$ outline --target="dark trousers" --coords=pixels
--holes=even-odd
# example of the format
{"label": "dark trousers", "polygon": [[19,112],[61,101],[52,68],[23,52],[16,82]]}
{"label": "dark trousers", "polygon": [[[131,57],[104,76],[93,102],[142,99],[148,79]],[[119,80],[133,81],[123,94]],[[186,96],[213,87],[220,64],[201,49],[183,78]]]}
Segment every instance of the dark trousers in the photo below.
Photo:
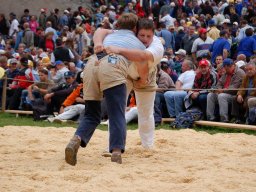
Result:
{"label": "dark trousers", "polygon": [[200,94],[194,101],[194,104],[199,107],[201,108],[199,109],[201,109],[203,113],[204,119],[206,119],[206,115],[207,103],[207,94],[209,93],[202,93],[204,94]]}
{"label": "dark trousers", "polygon": [[162,116],[163,112],[163,105],[167,105],[165,103],[164,93],[156,92],[156,94],[154,104],[154,117],[155,123],[161,123],[163,115]]}
{"label": "dark trousers", "polygon": [[[122,84],[117,86],[107,89],[103,91],[106,103],[109,120],[109,134],[110,132],[109,141],[109,150],[111,153],[113,149],[120,149],[123,153],[125,149],[126,135],[126,123],[125,118],[126,96],[126,84]],[[75,134],[81,138],[81,147],[85,147],[90,140],[96,128],[100,124],[101,118],[101,101],[85,101],[85,114],[81,121]]]}

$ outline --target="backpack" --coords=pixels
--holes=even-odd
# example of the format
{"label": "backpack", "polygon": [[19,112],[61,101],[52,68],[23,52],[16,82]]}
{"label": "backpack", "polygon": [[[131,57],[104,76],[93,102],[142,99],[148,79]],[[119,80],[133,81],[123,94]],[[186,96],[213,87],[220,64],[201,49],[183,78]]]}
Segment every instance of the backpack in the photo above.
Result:
{"label": "backpack", "polygon": [[198,109],[190,109],[192,110],[188,110],[185,112],[180,112],[173,123],[171,123],[170,127],[175,128],[192,128],[193,126],[194,121],[196,121],[202,119],[203,115],[203,113]]}
{"label": "backpack", "polygon": [[33,117],[34,121],[44,120],[48,118],[49,116],[47,108],[47,104],[43,101],[45,100],[39,99],[37,99],[31,103],[32,105]]}

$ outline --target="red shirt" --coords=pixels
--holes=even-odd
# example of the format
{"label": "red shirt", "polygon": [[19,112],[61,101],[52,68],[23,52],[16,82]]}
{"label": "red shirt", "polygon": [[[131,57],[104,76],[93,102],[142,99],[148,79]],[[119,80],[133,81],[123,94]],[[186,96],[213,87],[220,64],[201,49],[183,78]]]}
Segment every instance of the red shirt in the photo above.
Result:
{"label": "red shirt", "polygon": [[47,39],[46,38],[45,45],[46,50],[49,49],[52,51],[53,51],[54,47],[53,41],[51,39]]}

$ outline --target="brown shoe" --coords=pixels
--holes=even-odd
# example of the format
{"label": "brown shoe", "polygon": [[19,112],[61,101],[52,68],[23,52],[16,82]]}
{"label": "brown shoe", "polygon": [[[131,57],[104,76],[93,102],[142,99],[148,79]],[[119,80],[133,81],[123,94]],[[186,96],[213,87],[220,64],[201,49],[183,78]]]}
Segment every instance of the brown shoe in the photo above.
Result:
{"label": "brown shoe", "polygon": [[117,164],[122,164],[122,160],[121,153],[119,152],[113,152],[111,157],[111,161],[114,162],[119,163]]}
{"label": "brown shoe", "polygon": [[70,141],[66,147],[65,152],[65,159],[67,163],[73,166],[75,166],[77,162],[77,153],[80,146],[81,141],[80,141],[79,137],[75,135]]}

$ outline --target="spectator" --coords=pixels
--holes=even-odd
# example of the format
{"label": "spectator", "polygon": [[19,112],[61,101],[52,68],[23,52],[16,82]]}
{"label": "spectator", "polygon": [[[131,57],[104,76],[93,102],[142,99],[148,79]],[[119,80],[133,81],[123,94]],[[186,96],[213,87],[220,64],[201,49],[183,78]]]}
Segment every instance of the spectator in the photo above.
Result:
{"label": "spectator", "polygon": [[256,40],[252,37],[253,33],[253,29],[251,28],[247,28],[245,31],[246,37],[241,40],[238,47],[237,52],[238,50],[238,56],[239,54],[243,54],[245,55],[247,59],[245,60],[249,61],[249,59],[252,55],[256,54]]}
{"label": "spectator", "polygon": [[165,50],[169,49],[173,49],[174,51],[175,46],[174,48],[175,44],[175,40],[174,36],[170,31],[166,29],[166,25],[164,23],[160,23],[160,27],[161,29],[159,33],[158,32],[158,36],[163,38],[165,43],[164,43],[163,47],[164,45]]}
{"label": "spectator", "polygon": [[55,83],[59,85],[65,83],[66,81],[65,82],[65,78],[64,74],[69,71],[68,69],[62,61],[59,60],[55,62],[55,70],[53,69],[51,73],[51,78],[54,82]]}
{"label": "spectator", "polygon": [[23,33],[22,44],[23,42],[26,46],[26,48],[30,48],[30,47],[34,46],[34,32],[30,29],[29,24],[30,23],[25,22],[23,25],[24,30]]}
{"label": "spectator", "polygon": [[187,92],[181,89],[190,89],[192,88],[195,76],[195,72],[193,69],[194,67],[192,61],[188,60],[184,60],[182,64],[182,73],[179,77],[176,83],[175,88],[176,86],[176,91],[168,91],[164,93],[165,100],[167,105],[167,107],[170,117],[176,117],[179,113],[183,111],[184,107],[183,108],[184,104],[183,100],[187,94]]}
{"label": "spectator", "polygon": [[6,19],[4,14],[0,14],[0,36],[1,34],[3,38],[4,36],[4,39],[7,37],[9,29],[9,24],[7,20]]}
{"label": "spectator", "polygon": [[179,75],[181,74],[182,70],[181,71],[183,61],[185,60],[186,56],[186,51],[182,49],[179,49],[176,53],[175,51],[175,56],[176,54],[174,62],[171,63],[171,67],[173,71],[174,71]]}
{"label": "spectator", "polygon": [[220,121],[223,122],[229,122],[229,118],[228,114],[229,104],[231,104],[232,100],[238,92],[235,90],[228,90],[230,89],[234,89],[239,88],[242,82],[242,80],[245,74],[243,70],[239,69],[234,63],[232,59],[226,58],[228,59],[224,59],[223,64],[224,69],[225,67],[226,74],[222,75],[217,84],[217,89],[225,89],[223,90],[216,90],[212,92],[207,95],[207,119],[211,121],[216,121],[217,119],[216,114],[218,113],[215,111],[217,103],[219,105],[219,109]]}
{"label": "spectator", "polygon": [[[240,88],[244,90],[239,90],[237,93],[237,97],[235,97],[232,101],[232,111],[231,116],[232,114],[235,118],[235,123],[242,123],[245,117],[245,114],[249,115],[248,114],[248,107],[249,101],[251,98],[255,99],[256,95],[256,91],[254,90],[250,90],[251,88],[255,88],[256,86],[256,71],[255,64],[253,63],[248,63],[246,66],[246,74],[244,77],[241,85]],[[248,88],[248,90],[246,90],[244,89]]]}
{"label": "spectator", "polygon": [[10,13],[10,24],[9,33],[9,37],[16,37],[16,35],[19,29],[18,28],[19,23],[17,19],[16,18],[16,14],[12,13]]}
{"label": "spectator", "polygon": [[41,9],[40,12],[39,19],[39,23],[38,21],[39,27],[41,27],[43,29],[47,28],[46,27],[46,18],[47,18],[46,14],[46,10],[45,9]]}
{"label": "spectator", "polygon": [[187,34],[183,37],[181,45],[181,48],[185,50],[188,56],[191,56],[192,54],[191,52],[193,43],[195,40],[196,38],[197,40],[198,36],[199,35],[195,34],[195,27],[193,26],[189,26]]}
{"label": "spectator", "polygon": [[167,58],[163,58],[160,63],[161,65],[161,70],[162,70],[170,76],[174,83],[176,83],[177,79],[178,79],[178,75],[169,67],[168,60]]}
{"label": "spectator", "polygon": [[[206,60],[204,59],[199,62],[199,70],[195,77],[194,83],[193,85],[193,89],[196,89],[188,92],[188,96],[192,101],[192,106],[195,107],[195,106],[199,108],[200,108],[203,113],[204,117],[205,120],[206,118],[206,112],[207,100],[208,90],[201,90],[204,89],[209,89],[214,88],[217,82],[217,78],[216,74],[211,72],[210,68],[210,64],[208,60]],[[191,107],[191,106],[187,106],[185,105],[186,108]],[[199,89],[199,90],[195,90],[197,89]],[[190,100],[189,104],[191,102]]]}
{"label": "spectator", "polygon": [[212,39],[209,37],[207,37],[207,30],[205,28],[201,28],[200,30],[199,28],[198,34],[199,32],[199,36],[193,43],[191,51],[193,60],[196,64],[196,57],[198,57],[203,54],[203,53],[208,52],[209,49],[213,43],[213,39]]}
{"label": "spectator", "polygon": [[29,26],[32,32],[33,31],[35,34],[36,32],[36,31],[39,26],[38,22],[37,21],[37,17],[34,15],[32,15],[30,21],[29,22]]}
{"label": "spectator", "polygon": [[67,97],[77,86],[78,85],[76,81],[75,82],[75,77],[73,73],[69,71],[66,71],[64,74],[65,82],[57,86],[52,88],[53,89],[48,90],[47,94],[44,95],[44,99],[47,104],[48,114],[51,115],[55,111],[59,112],[62,104]]}
{"label": "spectator", "polygon": [[220,31],[216,26],[215,21],[216,20],[212,19],[208,21],[208,24],[210,29],[209,29],[207,34],[208,36],[209,37],[214,40],[218,39],[220,35]]}
{"label": "spectator", "polygon": [[70,49],[64,47],[63,44],[62,40],[59,37],[56,41],[56,47],[52,54],[51,55],[51,62],[54,63],[56,62],[54,61],[59,61],[59,60],[63,62],[69,62],[74,59],[74,56]]}
{"label": "spectator", "polygon": [[175,87],[174,83],[169,75],[161,69],[160,64],[158,64],[157,67],[157,85],[159,89],[156,92],[156,94],[154,104],[154,112],[155,126],[157,126],[162,122],[162,118],[164,110],[164,108],[166,105],[164,97],[164,92],[167,90],[163,90],[161,89],[166,89],[175,88]]}
{"label": "spectator", "polygon": [[51,31],[50,31],[46,33],[41,41],[39,41],[39,47],[43,49],[43,51],[47,52],[51,52],[54,51],[55,47],[55,44],[53,40],[54,33]]}
{"label": "spectator", "polygon": [[228,38],[227,33],[226,31],[221,31],[220,33],[220,37],[214,41],[212,45],[209,50],[211,53],[211,61],[214,65],[215,69],[216,67],[215,60],[218,55],[222,55],[224,60],[226,58],[227,58],[229,54],[231,46],[227,39]]}

